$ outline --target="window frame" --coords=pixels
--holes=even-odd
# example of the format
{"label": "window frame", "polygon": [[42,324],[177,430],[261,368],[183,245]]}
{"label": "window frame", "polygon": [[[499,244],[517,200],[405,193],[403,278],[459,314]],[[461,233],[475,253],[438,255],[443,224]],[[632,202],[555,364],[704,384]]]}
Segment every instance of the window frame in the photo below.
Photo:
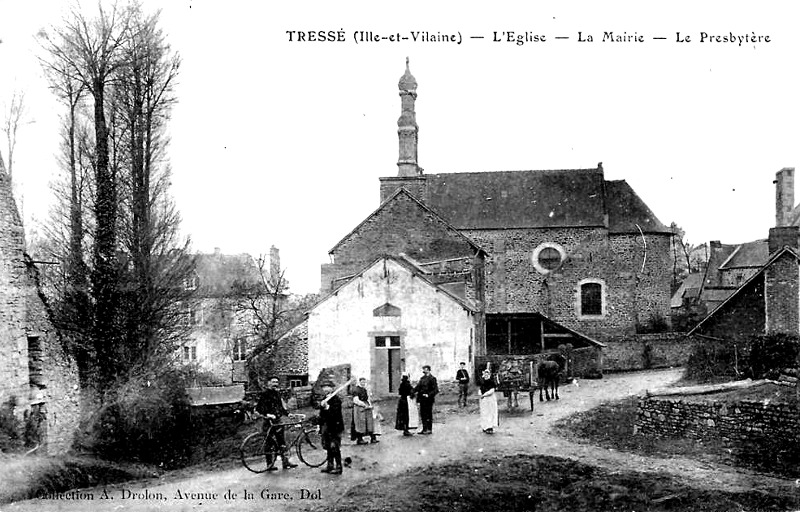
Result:
{"label": "window frame", "polygon": [[[566,252],[562,246],[554,242],[543,242],[534,249],[531,255],[531,261],[535,269],[541,274],[545,275],[549,274],[558,268],[566,260]],[[559,263],[552,269],[545,268],[539,261],[540,254],[547,249],[553,249],[558,252],[560,259]]]}
{"label": "window frame", "polygon": [[[578,282],[576,293],[576,311],[577,315],[580,320],[593,320],[604,319],[607,314],[607,300],[606,285],[604,280],[595,278],[587,278]],[[600,309],[599,313],[584,313],[584,287],[588,285],[599,285],[599,303]]]}

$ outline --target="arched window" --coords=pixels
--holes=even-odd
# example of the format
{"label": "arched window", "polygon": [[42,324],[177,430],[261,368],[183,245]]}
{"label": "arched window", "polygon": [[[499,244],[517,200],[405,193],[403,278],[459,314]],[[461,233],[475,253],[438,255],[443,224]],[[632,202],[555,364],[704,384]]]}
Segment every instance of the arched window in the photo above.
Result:
{"label": "arched window", "polygon": [[580,318],[591,317],[599,317],[603,316],[605,311],[604,294],[604,285],[601,280],[593,279],[587,279],[579,282],[578,311]]}

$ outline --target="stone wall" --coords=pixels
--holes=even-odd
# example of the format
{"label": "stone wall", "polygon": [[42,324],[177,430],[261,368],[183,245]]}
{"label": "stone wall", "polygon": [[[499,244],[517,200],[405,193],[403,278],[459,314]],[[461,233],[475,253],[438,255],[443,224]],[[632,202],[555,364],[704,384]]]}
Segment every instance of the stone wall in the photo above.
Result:
{"label": "stone wall", "polygon": [[638,416],[634,431],[660,438],[683,437],[698,439],[712,438],[734,443],[747,442],[754,437],[769,438],[777,442],[796,442],[798,429],[800,431],[800,412],[791,404],[744,401],[731,404],[713,400],[698,402],[690,402],[681,397],[648,397],[639,399]]}
{"label": "stone wall", "polygon": [[23,227],[11,191],[10,183],[5,173],[0,173],[0,305],[0,406],[8,409],[20,422],[20,436],[26,434],[26,444],[43,446],[41,450],[52,454],[66,451],[72,445],[80,414],[78,377],[75,363],[65,352],[49,317],[48,311],[38,285],[38,271],[24,251],[25,245]]}
{"label": "stone wall", "polygon": [[[556,228],[542,229],[470,230],[463,232],[490,253],[485,266],[486,313],[519,312],[539,312],[564,325],[602,341],[610,340],[622,333],[633,333],[640,324],[645,324],[656,316],[668,320],[670,312],[670,289],[669,237],[662,235],[645,235],[647,248],[639,235],[610,235],[604,228]],[[580,315],[580,283],[587,279],[602,283],[604,301],[602,314],[590,317]],[[566,256],[559,269],[544,275],[536,269],[532,260],[535,249],[545,243],[554,243],[563,248]]]}
{"label": "stone wall", "polygon": [[606,341],[607,346],[603,350],[603,367],[605,371],[622,371],[639,370],[653,368],[662,368],[685,365],[692,351],[693,341],[680,333],[659,333],[657,334],[638,334],[622,336],[612,341]]}

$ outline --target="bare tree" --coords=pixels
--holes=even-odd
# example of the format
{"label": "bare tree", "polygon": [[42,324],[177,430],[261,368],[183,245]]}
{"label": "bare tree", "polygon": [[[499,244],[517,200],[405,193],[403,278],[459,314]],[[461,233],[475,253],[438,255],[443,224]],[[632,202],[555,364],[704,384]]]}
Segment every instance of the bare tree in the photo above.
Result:
{"label": "bare tree", "polygon": [[[184,277],[193,270],[193,258],[188,255],[188,241],[179,240],[180,215],[169,193],[170,171],[165,152],[168,140],[164,132],[175,97],[173,89],[180,58],[172,52],[158,26],[158,14],[145,15],[137,2],[106,10],[101,6],[91,19],[78,10],[71,11],[62,25],[42,34],[46,57],[42,62],[54,90],[67,108],[62,165],[68,177],[61,185],[61,225],[53,230],[62,232],[62,254],[66,268],[62,299],[65,309],[65,324],[74,323],[77,331],[91,327],[83,336],[91,343],[76,346],[85,348],[85,360],[93,365],[92,384],[104,388],[152,365],[167,361],[177,342],[187,334],[180,306],[189,293],[183,286]],[[91,126],[89,137],[81,128]]]}
{"label": "bare tree", "polygon": [[[22,90],[15,90],[12,95],[11,102],[7,106],[2,126],[2,130],[5,134],[8,160],[5,171],[10,178],[13,177],[14,154],[17,143],[18,130],[20,126],[29,122],[27,118],[27,109],[25,103],[25,92]],[[2,157],[0,154],[0,169],[2,169]]]}
{"label": "bare tree", "polygon": [[247,358],[250,362],[258,356],[272,349],[283,334],[296,324],[313,302],[316,296],[293,297],[289,292],[289,284],[285,277],[285,270],[269,265],[267,256],[261,255],[255,261],[256,275],[249,278],[238,279],[234,282],[228,299],[233,305],[234,311],[250,336],[257,340],[255,345],[249,352]]}

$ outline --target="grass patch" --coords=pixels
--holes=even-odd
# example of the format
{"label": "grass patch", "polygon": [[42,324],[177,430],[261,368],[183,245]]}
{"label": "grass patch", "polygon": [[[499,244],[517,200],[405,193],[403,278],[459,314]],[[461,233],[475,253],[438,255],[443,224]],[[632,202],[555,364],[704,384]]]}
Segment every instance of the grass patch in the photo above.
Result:
{"label": "grass patch", "polygon": [[578,512],[602,510],[632,510],[643,511],[679,510],[691,512],[733,510],[786,510],[800,506],[800,497],[780,495],[754,491],[736,493],[690,488],[669,477],[637,472],[612,472],[574,461],[548,456],[514,455],[509,457],[466,460],[456,464],[437,465],[424,469],[378,478],[354,487],[335,503],[323,509],[327,512],[365,512],[395,510],[412,510],[422,512],[472,512],[561,511]]}
{"label": "grass patch", "polygon": [[[632,434],[638,411],[638,399],[634,396],[617,401],[604,403],[593,409],[572,415],[555,423],[553,429],[560,435],[581,442],[586,442],[607,448],[649,456],[665,457],[679,456],[707,462],[730,465],[770,473],[782,477],[800,477],[800,442],[794,443],[781,442],[766,436],[753,435],[747,443],[735,443],[728,445],[717,439],[667,438],[659,439],[641,434]],[[768,385],[747,390],[746,399],[757,401],[780,399],[787,388],[794,394],[793,389],[775,385],[773,390]],[[724,393],[723,400],[737,401],[742,399],[742,392]],[[693,397],[692,399],[709,399],[709,395]],[[715,394],[713,400],[723,394]]]}
{"label": "grass patch", "polygon": [[4,454],[0,456],[0,503],[34,498],[45,493],[60,492],[72,489],[90,487],[155,476],[156,472],[150,467],[118,464],[87,457],[71,456],[56,457],[36,456],[22,456]]}
{"label": "grass patch", "polygon": [[634,396],[617,401],[604,403],[590,410],[572,415],[556,422],[553,427],[561,435],[607,448],[646,455],[659,456],[675,455],[707,459],[709,455],[718,460],[725,459],[729,454],[721,442],[679,438],[657,439],[639,434],[633,436],[633,428],[637,417],[638,399]]}

